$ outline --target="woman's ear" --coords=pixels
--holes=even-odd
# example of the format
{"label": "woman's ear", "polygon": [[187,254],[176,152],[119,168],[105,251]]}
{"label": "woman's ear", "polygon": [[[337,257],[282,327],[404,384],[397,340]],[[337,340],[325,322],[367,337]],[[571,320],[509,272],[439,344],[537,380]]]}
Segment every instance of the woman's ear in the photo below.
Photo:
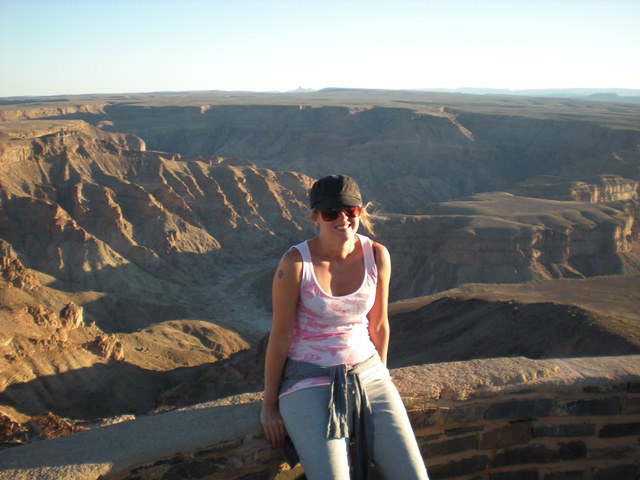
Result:
{"label": "woman's ear", "polygon": [[316,211],[312,211],[311,216],[311,220],[314,225],[316,228],[320,228],[319,213]]}

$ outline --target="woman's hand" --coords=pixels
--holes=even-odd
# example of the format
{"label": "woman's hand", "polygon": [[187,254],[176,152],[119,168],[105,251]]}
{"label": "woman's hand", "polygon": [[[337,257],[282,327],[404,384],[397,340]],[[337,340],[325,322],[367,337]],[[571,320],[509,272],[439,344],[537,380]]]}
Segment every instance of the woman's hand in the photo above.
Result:
{"label": "woman's hand", "polygon": [[263,404],[260,416],[260,419],[266,440],[270,442],[273,448],[281,448],[283,447],[286,435],[286,431],[284,425],[278,406],[270,406]]}

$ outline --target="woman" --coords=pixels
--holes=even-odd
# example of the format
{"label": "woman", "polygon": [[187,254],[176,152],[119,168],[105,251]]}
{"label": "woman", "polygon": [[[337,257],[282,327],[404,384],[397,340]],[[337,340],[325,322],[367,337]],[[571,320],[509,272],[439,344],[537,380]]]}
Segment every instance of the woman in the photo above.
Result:
{"label": "woman", "polygon": [[312,219],[319,231],[316,236],[290,249],[282,257],[273,280],[273,323],[266,354],[265,385],[261,421],[266,438],[274,448],[282,447],[288,435],[292,440],[307,478],[313,480],[350,479],[349,442],[356,441],[354,468],[356,478],[366,478],[372,461],[386,478],[427,479],[427,474],[401,399],[391,380],[386,366],[389,332],[387,309],[391,266],[389,253],[385,247],[356,232],[361,224],[370,225],[357,183],[349,176],[331,175],[316,181],[310,191]]}

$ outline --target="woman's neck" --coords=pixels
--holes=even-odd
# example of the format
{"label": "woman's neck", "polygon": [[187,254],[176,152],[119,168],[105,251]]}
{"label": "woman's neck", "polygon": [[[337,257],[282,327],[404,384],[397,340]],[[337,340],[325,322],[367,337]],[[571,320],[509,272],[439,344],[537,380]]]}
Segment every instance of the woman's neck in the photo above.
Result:
{"label": "woman's neck", "polygon": [[356,248],[357,241],[355,236],[342,242],[331,239],[325,239],[318,235],[311,241],[315,240],[315,244],[317,248],[317,252],[320,257],[328,259],[343,260],[347,258]]}

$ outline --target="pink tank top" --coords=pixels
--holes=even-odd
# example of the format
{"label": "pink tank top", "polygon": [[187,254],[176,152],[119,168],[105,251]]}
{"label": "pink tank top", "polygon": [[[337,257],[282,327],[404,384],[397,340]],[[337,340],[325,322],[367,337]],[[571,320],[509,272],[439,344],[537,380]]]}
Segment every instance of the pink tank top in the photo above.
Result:
{"label": "pink tank top", "polygon": [[358,235],[363,250],[365,273],[362,283],[356,291],[350,294],[336,297],[325,293],[317,282],[307,241],[293,247],[300,251],[303,262],[302,276],[293,339],[289,352],[289,357],[295,360],[308,362],[324,366],[331,366],[341,364],[353,365],[367,359],[376,351],[368,333],[368,320],[366,316],[375,302],[377,279],[377,273],[371,240],[364,236]]}
{"label": "pink tank top", "polygon": [[[293,338],[288,355],[291,359],[317,364],[325,367],[342,364],[354,365],[368,359],[377,352],[369,336],[367,315],[375,302],[377,282],[377,269],[371,240],[367,237],[357,234],[363,250],[365,273],[362,283],[355,292],[342,296],[332,296],[323,291],[316,278],[307,241],[293,247],[300,252],[303,262],[302,275]],[[306,387],[328,383],[328,377],[302,380],[286,393]],[[381,377],[388,376],[388,371],[385,367]]]}

